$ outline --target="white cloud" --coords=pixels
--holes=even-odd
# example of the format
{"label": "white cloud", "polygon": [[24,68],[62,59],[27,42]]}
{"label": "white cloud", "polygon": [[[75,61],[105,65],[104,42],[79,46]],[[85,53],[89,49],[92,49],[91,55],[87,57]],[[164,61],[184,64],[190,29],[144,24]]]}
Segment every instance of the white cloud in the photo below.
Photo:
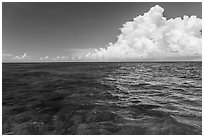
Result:
{"label": "white cloud", "polygon": [[48,59],[50,57],[46,56],[45,59]]}
{"label": "white cloud", "polygon": [[67,56],[57,56],[51,59],[54,61],[65,61],[69,60],[69,57]]}
{"label": "white cloud", "polygon": [[69,57],[67,56],[61,56],[61,60],[69,60]]}
{"label": "white cloud", "polygon": [[202,36],[201,32],[202,28],[202,19],[198,18],[195,16],[190,16],[192,17],[185,16],[182,18],[178,17],[174,19],[167,20],[163,15],[164,9],[157,5],[152,7],[148,12],[141,16],[141,15],[133,19],[133,21],[126,22],[120,30],[121,34],[118,36],[118,40],[113,44],[111,42],[107,48],[100,48],[98,51],[97,49],[93,52],[88,53],[84,58],[95,60],[127,60],[134,59],[132,60],[149,59],[162,59],[187,57],[195,56],[202,57]]}
{"label": "white cloud", "polygon": [[39,60],[43,61],[44,60],[48,60],[49,58],[49,56],[44,56],[46,57],[40,57]]}
{"label": "white cloud", "polygon": [[2,56],[3,62],[10,62],[15,61],[20,62],[29,61],[27,62],[32,61],[39,61],[39,59],[42,60],[42,58],[39,58],[35,56],[28,55],[26,51],[24,54],[20,55],[13,55],[4,51],[3,50]]}
{"label": "white cloud", "polygon": [[5,57],[12,57],[14,55],[7,53],[2,53],[2,57],[4,58]]}
{"label": "white cloud", "polygon": [[25,52],[22,56],[23,60],[26,56],[26,53]]}
{"label": "white cloud", "polygon": [[27,58],[28,60],[29,56],[28,57],[27,53],[22,54],[24,55],[19,56],[15,56],[14,59],[23,60]]}
{"label": "white cloud", "polygon": [[12,58],[15,56],[11,54],[4,51],[2,51],[2,61],[4,62],[5,61],[6,62],[12,60]]}

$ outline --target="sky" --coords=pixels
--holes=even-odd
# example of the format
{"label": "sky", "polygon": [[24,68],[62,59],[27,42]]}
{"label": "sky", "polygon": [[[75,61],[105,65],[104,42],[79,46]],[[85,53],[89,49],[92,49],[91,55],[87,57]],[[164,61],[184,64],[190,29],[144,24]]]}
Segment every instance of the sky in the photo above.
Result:
{"label": "sky", "polygon": [[82,2],[74,3],[69,2],[65,3],[47,2],[48,3],[14,2],[2,2],[2,56],[3,62],[24,62],[41,61],[45,62],[50,61],[123,61],[141,61],[145,60],[149,61],[156,60],[201,60],[202,52],[201,48],[202,34],[202,3],[197,2],[193,3],[157,3],[139,2],[129,3],[125,2],[109,3],[93,3],[89,2],[83,3]]}

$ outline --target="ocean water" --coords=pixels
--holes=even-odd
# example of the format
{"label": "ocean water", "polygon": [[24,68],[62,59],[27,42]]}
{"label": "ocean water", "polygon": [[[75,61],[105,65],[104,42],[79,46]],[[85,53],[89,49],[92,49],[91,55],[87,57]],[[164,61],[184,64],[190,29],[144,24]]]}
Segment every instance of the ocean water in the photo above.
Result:
{"label": "ocean water", "polygon": [[59,134],[76,134],[80,135],[105,134],[125,135],[136,134],[142,135],[160,134],[164,135],[169,134],[195,134],[193,135],[202,134],[202,62],[157,62],[153,63],[149,62],[142,63],[3,63],[2,82],[2,130],[3,134]]}

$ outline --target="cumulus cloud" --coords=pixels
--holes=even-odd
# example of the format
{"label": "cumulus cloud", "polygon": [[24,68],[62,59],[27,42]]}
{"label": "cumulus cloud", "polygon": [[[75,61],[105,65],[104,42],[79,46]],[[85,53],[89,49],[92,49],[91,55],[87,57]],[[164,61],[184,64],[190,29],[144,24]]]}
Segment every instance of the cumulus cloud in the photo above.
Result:
{"label": "cumulus cloud", "polygon": [[103,48],[97,49],[93,52],[88,53],[85,58],[93,60],[127,60],[134,59],[132,60],[149,59],[165,59],[172,58],[193,57],[197,56],[198,57],[202,57],[202,19],[198,18],[194,16],[189,17],[184,15],[183,18],[179,17],[172,19],[167,20],[163,15],[164,9],[157,5],[153,7],[147,12],[133,19],[133,21],[126,22],[120,30],[121,34],[118,36],[118,40],[114,43],[110,43],[107,48]]}

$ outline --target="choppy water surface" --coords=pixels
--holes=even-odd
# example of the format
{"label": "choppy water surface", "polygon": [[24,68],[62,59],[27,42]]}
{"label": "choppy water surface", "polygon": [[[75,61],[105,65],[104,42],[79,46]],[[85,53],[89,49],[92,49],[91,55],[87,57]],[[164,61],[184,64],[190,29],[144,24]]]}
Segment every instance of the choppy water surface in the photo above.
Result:
{"label": "choppy water surface", "polygon": [[45,63],[3,64],[3,88],[2,92],[3,98],[2,102],[3,106],[3,134],[202,134],[202,62],[172,62],[170,63]]}

